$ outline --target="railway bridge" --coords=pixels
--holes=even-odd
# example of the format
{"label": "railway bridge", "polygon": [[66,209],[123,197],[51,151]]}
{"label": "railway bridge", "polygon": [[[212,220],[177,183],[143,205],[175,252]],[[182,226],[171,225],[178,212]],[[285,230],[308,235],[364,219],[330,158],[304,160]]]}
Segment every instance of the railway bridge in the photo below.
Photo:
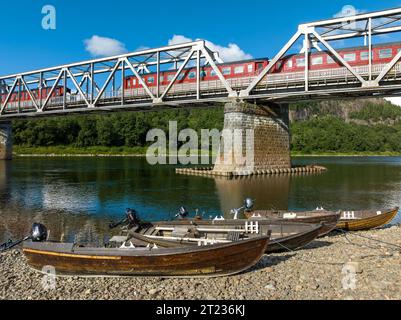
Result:
{"label": "railway bridge", "polygon": [[[288,104],[292,102],[318,100],[399,96],[401,91],[401,43],[391,51],[388,39],[397,40],[396,36],[401,32],[401,8],[301,24],[295,33],[274,58],[245,70],[241,66],[241,61],[234,64],[241,68],[233,68],[228,74],[217,52],[213,52],[203,41],[198,41],[136,52],[0,77],[0,159],[12,159],[11,121],[15,119],[45,117],[59,115],[126,111],[155,111],[170,108],[195,108],[225,106],[225,129],[254,129],[255,135],[255,172],[271,169],[285,169],[291,167]],[[215,171],[236,173],[247,172],[242,166],[216,165]],[[292,71],[285,71],[284,65],[292,67],[293,63],[298,64]],[[356,63],[355,52],[360,53],[360,61]],[[325,65],[321,56],[327,56]],[[379,55],[378,49],[383,48]]]}

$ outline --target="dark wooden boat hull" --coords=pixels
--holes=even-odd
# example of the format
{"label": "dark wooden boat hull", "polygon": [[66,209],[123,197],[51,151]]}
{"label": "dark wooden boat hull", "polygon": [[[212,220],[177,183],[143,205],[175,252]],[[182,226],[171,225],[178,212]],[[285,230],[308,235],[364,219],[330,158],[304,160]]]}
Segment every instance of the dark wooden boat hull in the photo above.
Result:
{"label": "dark wooden boat hull", "polygon": [[278,221],[291,221],[301,223],[320,224],[324,225],[320,230],[318,237],[322,237],[326,235],[332,231],[336,228],[341,216],[340,212],[336,213],[332,212],[318,212],[320,211],[312,212],[314,211],[309,212],[310,216],[306,217],[297,218],[291,219],[285,219],[281,218],[285,211],[259,211],[248,212],[244,214],[249,220],[255,215],[259,216],[266,219],[275,219]]}
{"label": "dark wooden boat hull", "polygon": [[355,219],[343,219],[345,212],[342,212],[342,217],[337,225],[337,228],[348,231],[359,231],[368,230],[381,227],[391,222],[396,216],[400,208],[395,208],[382,211],[382,214],[377,214],[377,211],[355,211],[354,213]]}
{"label": "dark wooden boat hull", "polygon": [[[282,228],[287,232],[291,231],[295,234],[275,238],[271,236],[270,241],[266,249],[266,253],[275,253],[296,250],[306,246],[318,237],[324,227],[323,225],[315,225],[289,222],[287,221],[279,222],[271,220],[260,220],[259,223],[266,228],[271,228],[269,232]],[[166,222],[157,222],[149,224],[148,228],[152,228],[156,226],[160,227],[179,226],[195,226],[196,228],[209,227],[215,227],[215,228],[231,226],[233,228],[240,226],[245,223],[246,220],[236,220],[214,221],[198,220],[194,221],[188,220],[180,220],[182,221]],[[147,227],[138,232],[131,232],[130,234],[135,240],[157,245],[166,248],[174,248],[182,246],[196,246],[197,242],[180,241],[150,238]],[[247,235],[250,237],[260,236],[264,233]],[[302,227],[302,232],[296,232],[296,231]]]}
{"label": "dark wooden boat hull", "polygon": [[309,232],[306,232],[298,235],[275,240],[276,239],[271,239],[271,241],[267,247],[266,253],[276,253],[292,251],[298,250],[303,248],[312,242],[319,237],[320,231],[323,226],[320,228],[314,229]]}
{"label": "dark wooden boat hull", "polygon": [[210,277],[225,276],[239,273],[248,269],[258,262],[265,251],[269,241],[269,237],[259,237],[254,239],[227,244],[201,247],[186,247],[170,249],[144,249],[139,251],[135,249],[117,249],[79,248],[70,250],[62,248],[63,244],[49,243],[39,243],[27,242],[24,246],[23,250],[29,265],[38,271],[42,271],[44,266],[53,266],[59,275],[104,276],[150,276],[173,277]]}

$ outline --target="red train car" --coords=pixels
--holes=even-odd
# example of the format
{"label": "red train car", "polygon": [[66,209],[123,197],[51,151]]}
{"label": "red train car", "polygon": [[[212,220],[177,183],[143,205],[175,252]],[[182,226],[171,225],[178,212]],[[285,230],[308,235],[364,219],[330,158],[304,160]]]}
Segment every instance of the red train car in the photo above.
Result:
{"label": "red train car", "polygon": [[[372,47],[372,64],[386,64],[392,61],[392,60],[401,49],[401,42],[396,42],[394,43],[390,43],[378,45]],[[350,65],[354,67],[368,65],[369,63],[369,49],[364,45],[363,47],[358,47],[343,49],[337,51],[344,60]],[[321,52],[317,52],[310,55],[309,70],[324,70],[344,67],[337,59],[333,58],[331,53],[327,51],[323,51]],[[288,56],[282,59],[282,64],[279,72],[287,73],[290,72],[299,72],[305,70],[305,57],[304,53],[299,55],[294,55]]]}
{"label": "red train car", "polygon": [[[16,102],[21,101],[19,102],[24,102],[31,101],[31,98],[28,92],[29,91],[24,90],[19,93],[17,92],[12,93],[12,94],[9,100],[9,103]],[[52,88],[42,88],[41,90],[37,89],[31,90],[32,94],[36,100],[45,100],[50,93],[51,89]],[[52,98],[55,97],[60,97],[64,96],[64,88],[63,86],[59,86],[54,89],[54,90],[51,96]],[[8,96],[8,93],[3,93],[1,96],[1,102],[4,103]],[[70,89],[67,88],[65,92],[70,93]]]}
{"label": "red train car", "polygon": [[[229,63],[219,64],[218,67],[225,78],[228,79],[247,77],[251,77],[265,68],[268,64],[269,60],[266,58],[263,59],[242,61]],[[197,68],[186,68],[181,73],[176,80],[176,84],[189,83],[197,83]],[[201,67],[201,81],[208,81],[219,80],[219,79],[215,71],[210,67]],[[173,79],[178,70],[170,70],[172,71],[160,72],[160,86],[167,86]],[[142,87],[136,77],[130,76],[125,79],[125,89],[136,89]],[[157,86],[157,73],[150,73],[142,76],[145,83],[150,87]]]}
{"label": "red train car", "polygon": [[[246,77],[254,77],[269,64],[269,59],[263,57],[262,59],[250,60],[221,64],[217,65],[226,79],[234,79]],[[299,54],[297,55],[288,55],[279,60],[270,72],[275,74],[280,73],[288,73],[301,72],[305,70],[305,54]],[[401,49],[401,42],[396,42],[377,45],[372,47],[372,64],[385,64],[391,62],[392,60]],[[323,51],[310,54],[309,71],[342,68],[345,67],[327,51]],[[367,46],[336,50],[341,57],[353,67],[368,65],[369,61],[369,52]],[[176,84],[189,83],[196,83],[196,68],[185,68],[177,79]],[[211,67],[203,67],[201,71],[201,81],[207,81],[218,80],[218,77]],[[160,86],[167,86],[172,80],[178,70],[173,70],[160,73]],[[139,82],[133,75],[125,79],[125,89],[137,89],[142,87]],[[157,85],[157,75],[153,72],[142,76],[145,82],[149,87],[153,87]]]}

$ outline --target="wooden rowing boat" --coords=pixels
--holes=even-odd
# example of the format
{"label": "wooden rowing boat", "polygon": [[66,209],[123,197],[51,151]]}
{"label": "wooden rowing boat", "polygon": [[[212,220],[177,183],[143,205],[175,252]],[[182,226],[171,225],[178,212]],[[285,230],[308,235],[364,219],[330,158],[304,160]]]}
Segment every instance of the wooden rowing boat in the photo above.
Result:
{"label": "wooden rowing boat", "polygon": [[335,212],[323,210],[307,211],[292,211],[264,210],[259,211],[255,211],[245,212],[245,216],[249,219],[275,219],[278,221],[290,221],[304,223],[323,224],[323,228],[320,229],[319,237],[325,236],[336,228],[341,216],[341,211]]}
{"label": "wooden rowing boat", "polygon": [[119,248],[101,248],[79,247],[71,243],[57,243],[47,242],[39,243],[30,241],[24,244],[23,251],[27,258],[30,266],[37,270],[42,271],[45,266],[51,266],[55,268],[56,274],[66,275],[97,276],[151,276],[174,277],[212,277],[232,275],[247,270],[258,262],[264,253],[269,242],[269,236],[263,236],[237,242],[196,247],[181,247],[168,249],[152,246],[140,248],[127,247]]}
{"label": "wooden rowing boat", "polygon": [[324,226],[320,224],[307,224],[290,222],[286,221],[260,220],[253,221],[247,220],[181,220],[179,221],[171,221],[147,223],[143,223],[129,231],[127,236],[146,243],[154,243],[159,246],[167,248],[183,246],[195,246],[201,244],[224,243],[229,243],[233,241],[245,240],[250,239],[271,233],[271,240],[266,249],[266,253],[280,252],[302,248],[314,240],[319,236],[321,230]]}
{"label": "wooden rowing boat", "polygon": [[398,213],[399,209],[398,207],[390,209],[376,211],[378,210],[352,211],[343,211],[339,222],[336,228],[348,231],[358,231],[367,230],[384,226],[392,221]]}

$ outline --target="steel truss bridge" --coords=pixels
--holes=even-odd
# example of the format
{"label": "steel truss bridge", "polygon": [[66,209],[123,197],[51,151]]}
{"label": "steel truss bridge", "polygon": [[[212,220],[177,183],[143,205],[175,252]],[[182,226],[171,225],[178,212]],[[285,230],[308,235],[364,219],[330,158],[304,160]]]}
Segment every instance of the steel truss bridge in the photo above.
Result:
{"label": "steel truss bridge", "polygon": [[[401,32],[401,8],[302,24],[294,35],[271,61],[265,69],[257,71],[251,76],[232,79],[225,77],[219,67],[220,60],[218,54],[212,51],[205,45],[205,41],[199,41],[130,53],[112,57],[97,59],[29,72],[0,77],[0,122],[17,118],[56,115],[87,112],[102,112],[122,110],[146,111],[169,108],[214,106],[234,99],[250,101],[269,101],[279,103],[287,103],[293,101],[322,100],[341,98],[399,96],[401,91],[401,50],[388,64],[373,64],[373,40],[382,37]],[[362,39],[369,55],[366,65],[353,67],[344,59],[334,47],[333,42]],[[301,53],[305,55],[305,71],[286,73],[271,73],[272,68],[300,41],[303,43]],[[324,51],[337,60],[343,67],[324,70],[310,70],[310,54],[314,51]],[[190,67],[196,69],[196,80],[192,83],[179,83],[179,76],[184,69]],[[219,80],[203,81],[201,73],[204,66],[212,67]],[[123,84],[126,76],[134,76],[141,85],[140,89],[126,89]],[[168,85],[162,85],[160,80],[162,72],[174,70],[175,74]],[[150,86],[142,79],[145,73],[154,73],[156,77],[156,85]],[[54,97],[54,91],[60,87],[68,88],[72,91],[64,90],[62,96]],[[48,88],[46,96],[37,96],[43,88]],[[29,99],[22,99],[22,95],[29,96]]]}

